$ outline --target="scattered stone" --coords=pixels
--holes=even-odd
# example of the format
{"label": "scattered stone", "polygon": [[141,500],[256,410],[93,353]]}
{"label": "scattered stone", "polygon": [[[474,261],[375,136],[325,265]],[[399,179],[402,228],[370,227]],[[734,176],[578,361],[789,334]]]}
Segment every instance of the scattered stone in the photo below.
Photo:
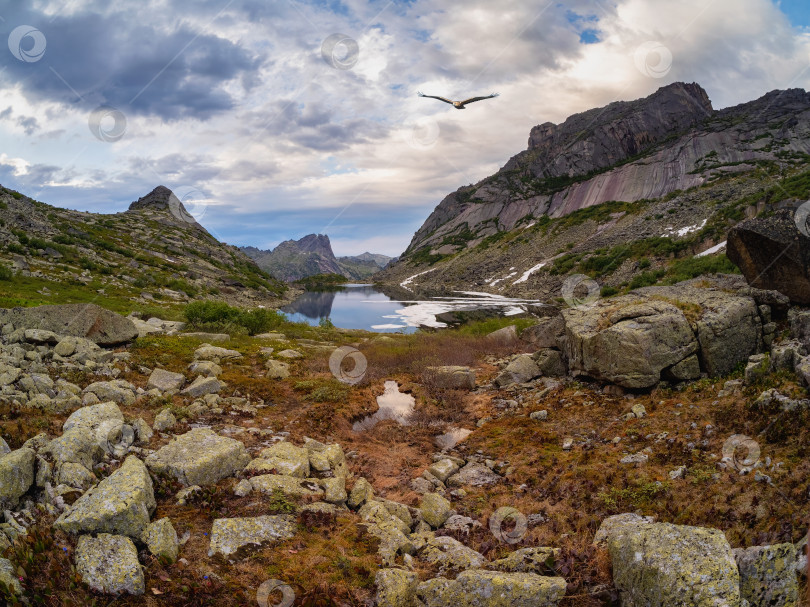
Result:
{"label": "scattered stone", "polygon": [[310,474],[310,460],[308,451],[302,447],[298,447],[287,441],[282,441],[262,450],[258,459],[253,460],[248,466],[248,470],[259,472],[269,472],[273,471],[277,474],[287,475],[306,479]]}
{"label": "scattered stone", "polygon": [[642,464],[646,463],[649,459],[648,454],[642,451],[621,458],[620,463],[625,464]]}
{"label": "scattered stone", "polygon": [[126,592],[132,595],[142,595],[145,590],[145,582],[143,572],[138,560],[137,550],[129,537],[102,533],[95,537],[84,535],[79,538],[76,553],[76,567],[84,582],[93,589],[102,593],[116,595]]}
{"label": "scattered stone", "polygon": [[196,428],[180,436],[147,458],[146,465],[155,473],[169,473],[185,485],[209,485],[244,469],[250,459],[243,443],[230,438],[218,436],[213,430],[205,428]]}
{"label": "scattered stone", "polygon": [[646,414],[646,409],[643,404],[639,403],[635,403],[631,408],[632,412],[636,418],[643,418]]}
{"label": "scattered stone", "polygon": [[163,392],[167,392],[181,389],[185,383],[185,378],[182,374],[167,371],[163,369],[156,368],[152,372],[147,383],[147,390],[152,389],[157,389]]}
{"label": "scattered stone", "polygon": [[237,552],[241,548],[248,545],[258,546],[264,543],[289,539],[295,535],[296,529],[295,518],[289,515],[277,515],[223,519],[215,519],[212,526],[210,543],[208,555],[222,554],[226,557]]}
{"label": "scattered stone", "polygon": [[335,477],[331,478],[322,479],[321,484],[324,488],[324,501],[333,504],[342,504],[346,502],[347,498],[347,493],[345,487],[345,478],[341,477]]}
{"label": "scattered stone", "polygon": [[234,489],[234,494],[240,497],[244,497],[248,495],[253,489],[253,485],[249,479],[241,479],[237,484]]}
{"label": "scattered stone", "polygon": [[538,421],[543,421],[547,420],[548,416],[548,410],[541,410],[539,411],[535,411],[530,414],[530,419]]}
{"label": "scattered stone", "polygon": [[302,479],[288,476],[269,474],[256,476],[251,478],[251,483],[254,490],[266,494],[272,494],[277,489],[289,497],[306,497],[311,496],[320,499],[324,496],[324,492],[316,479]]}
{"label": "scattered stone", "polygon": [[194,358],[200,360],[206,360],[213,361],[225,359],[233,359],[242,357],[241,353],[237,351],[215,346],[206,345],[204,344],[194,352]]}
{"label": "scattered stone", "polygon": [[205,360],[206,361],[196,361],[191,363],[188,368],[189,368],[190,372],[196,375],[201,375],[207,377],[217,377],[223,373],[222,368],[214,362]]}
{"label": "scattered stone", "polygon": [[199,375],[189,386],[182,390],[181,394],[195,398],[211,394],[216,394],[222,389],[222,385],[216,377]]}
{"label": "scattered stone", "polygon": [[501,477],[484,465],[476,462],[470,462],[463,467],[459,472],[449,477],[446,484],[452,487],[460,487],[465,485],[477,487],[487,486],[495,484],[501,480]]}
{"label": "scattered stone", "polygon": [[451,509],[451,505],[449,501],[440,495],[435,493],[428,493],[423,496],[421,501],[420,510],[423,520],[434,528],[440,528],[450,515]]}
{"label": "scattered stone", "polygon": [[557,349],[545,348],[533,354],[532,357],[538,367],[540,376],[547,377],[561,377],[567,375],[567,369],[561,352]]}
{"label": "scattered stone", "polygon": [[443,459],[436,462],[427,469],[434,476],[444,483],[449,477],[457,472],[460,468],[459,464],[450,459]]}
{"label": "scattered stone", "polygon": [[438,607],[450,605],[454,607],[555,607],[564,596],[567,588],[565,580],[559,577],[546,577],[528,573],[507,573],[478,570],[463,571],[452,581],[440,577],[418,584],[417,597],[427,607]]}
{"label": "scattered stone", "polygon": [[374,495],[373,487],[365,478],[361,477],[355,483],[349,495],[347,506],[353,509],[357,509],[368,501],[373,499]]}
{"label": "scattered stone", "polygon": [[489,567],[496,570],[508,572],[526,572],[530,573],[543,574],[554,569],[555,562],[555,558],[559,556],[559,549],[544,547],[530,547],[517,550],[511,553],[505,557],[494,561],[489,564]]}
{"label": "scattered stone", "polygon": [[134,456],[129,456],[121,467],[84,494],[54,522],[54,527],[68,533],[110,533],[128,536],[139,539],[150,520],[150,515],[156,508],[151,478],[143,462]]}
{"label": "scattered stone", "polygon": [[170,408],[165,408],[156,415],[153,425],[153,429],[158,432],[163,432],[174,427],[177,422],[176,417],[172,414]]}
{"label": "scattered stone", "polygon": [[571,450],[573,448],[574,444],[574,439],[569,437],[570,438],[564,438],[562,445],[562,450],[567,451]]}
{"label": "scattered stone", "polygon": [[501,374],[495,379],[495,383],[498,387],[502,387],[513,384],[518,384],[527,382],[541,374],[540,369],[531,355],[527,354],[522,354],[517,356],[509,363]]}
{"label": "scattered stone", "polygon": [[686,466],[681,466],[671,471],[667,474],[671,480],[675,480],[684,478],[686,471]]}
{"label": "scattered stone", "polygon": [[152,555],[161,557],[172,563],[176,561],[179,553],[178,540],[176,532],[169,518],[165,517],[147,525],[141,537],[141,541],[146,545]]}
{"label": "scattered stone", "polygon": [[136,399],[133,385],[118,380],[114,380],[109,382],[96,382],[91,384],[84,389],[82,393],[92,393],[102,402],[112,401],[120,405],[129,406],[133,405]]}
{"label": "scattered stone", "polygon": [[425,375],[429,380],[433,384],[440,388],[470,390],[474,390],[476,385],[476,375],[474,370],[464,366],[435,366],[425,368]]}
{"label": "scattered stone", "polygon": [[290,375],[289,364],[281,361],[270,359],[264,364],[268,371],[266,376],[270,379],[287,379]]}
{"label": "scattered stone", "polygon": [[745,385],[752,385],[769,374],[771,365],[769,355],[765,353],[750,356],[744,372]]}
{"label": "scattered stone", "polygon": [[8,559],[0,558],[0,582],[4,583],[7,588],[16,596],[20,596],[23,591],[17,573],[17,568]]}
{"label": "scattered stone", "polygon": [[449,536],[434,537],[430,534],[424,534],[424,543],[420,543],[418,550],[419,558],[432,565],[437,566],[439,573],[453,572],[479,568],[483,566],[486,560],[482,554],[465,546],[457,540]]}
{"label": "scattered stone", "polygon": [[26,448],[20,448],[0,456],[0,502],[9,505],[14,505],[28,490],[34,482],[35,474],[35,454],[33,450]]}

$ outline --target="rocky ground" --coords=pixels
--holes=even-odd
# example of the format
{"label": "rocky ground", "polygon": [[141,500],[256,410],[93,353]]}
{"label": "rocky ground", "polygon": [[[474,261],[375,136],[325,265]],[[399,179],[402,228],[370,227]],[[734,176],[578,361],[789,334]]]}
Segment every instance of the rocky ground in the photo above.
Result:
{"label": "rocky ground", "polygon": [[[288,324],[277,333],[248,337],[191,332],[180,323],[132,321],[96,308],[10,310],[0,321],[0,433],[3,437],[0,480],[3,597],[11,604],[82,605],[145,605],[234,605],[257,604],[346,605],[420,606],[581,605],[798,605],[805,578],[810,466],[809,315],[774,292],[747,289],[729,278],[680,287],[679,294],[643,290],[606,303],[516,322],[488,321],[441,332],[385,336]],[[405,425],[391,419],[357,432],[352,425],[377,411],[385,380],[393,380],[416,404]],[[645,357],[647,344],[679,344]],[[436,442],[450,430],[459,444]]]}

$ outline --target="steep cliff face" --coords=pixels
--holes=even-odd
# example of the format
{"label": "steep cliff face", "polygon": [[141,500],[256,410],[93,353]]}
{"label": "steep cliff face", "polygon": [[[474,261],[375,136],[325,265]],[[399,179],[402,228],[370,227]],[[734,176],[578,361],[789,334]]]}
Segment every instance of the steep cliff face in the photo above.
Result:
{"label": "steep cliff face", "polygon": [[672,192],[706,184],[720,173],[749,170],[757,160],[779,161],[789,155],[810,152],[810,123],[806,115],[810,99],[803,90],[774,91],[755,101],[715,112],[704,90],[697,84],[674,83],[646,98],[631,102],[619,102],[572,116],[560,125],[546,123],[532,128],[527,149],[510,159],[496,174],[446,196],[415,234],[404,257],[425,249],[433,254],[447,255],[478,244],[483,238],[527,224],[545,215],[554,218],[609,201],[635,201],[660,198]]}
{"label": "steep cliff face", "polygon": [[410,288],[476,290],[515,296],[559,296],[561,283],[567,274],[582,272],[612,290],[688,277],[686,257],[709,252],[689,264],[712,269],[735,270],[722,253],[727,231],[742,219],[810,198],[810,95],[801,89],[773,91],[756,100],[721,110],[713,110],[705,91],[696,84],[675,83],[641,100],[616,103],[572,116],[560,125],[545,124],[532,128],[527,149],[514,156],[495,174],[446,196],[417,231],[403,256],[374,279],[387,284],[407,283]]}

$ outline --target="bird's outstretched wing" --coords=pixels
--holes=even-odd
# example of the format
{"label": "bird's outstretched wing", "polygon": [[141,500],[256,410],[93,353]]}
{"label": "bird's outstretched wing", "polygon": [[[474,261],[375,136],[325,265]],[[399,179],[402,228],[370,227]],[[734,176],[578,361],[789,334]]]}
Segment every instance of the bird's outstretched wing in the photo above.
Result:
{"label": "bird's outstretched wing", "polygon": [[494,93],[487,96],[480,96],[474,97],[461,101],[461,104],[464,105],[474,102],[487,99],[493,98],[499,96],[499,93]]}
{"label": "bird's outstretched wing", "polygon": [[453,104],[453,101],[443,97],[438,96],[426,95],[420,92],[419,91],[417,96],[437,99],[449,104]]}

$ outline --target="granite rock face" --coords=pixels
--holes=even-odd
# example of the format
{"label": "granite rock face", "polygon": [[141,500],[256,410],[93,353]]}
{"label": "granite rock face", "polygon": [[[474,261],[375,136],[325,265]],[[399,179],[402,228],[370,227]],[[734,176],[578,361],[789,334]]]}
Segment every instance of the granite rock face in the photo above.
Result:
{"label": "granite rock face", "polygon": [[765,218],[753,218],[739,223],[729,231],[727,245],[727,255],[742,271],[751,286],[764,289],[776,290],[788,296],[792,302],[805,305],[810,304],[810,234],[806,220],[804,233],[797,226],[797,215],[792,210],[783,209]]}
{"label": "granite rock face", "polygon": [[101,346],[110,346],[130,342],[138,336],[138,331],[134,324],[128,319],[94,304],[62,304],[60,305],[47,305],[29,308],[0,309],[0,326],[11,323],[16,328],[38,329],[52,332],[57,335],[86,338]]}

